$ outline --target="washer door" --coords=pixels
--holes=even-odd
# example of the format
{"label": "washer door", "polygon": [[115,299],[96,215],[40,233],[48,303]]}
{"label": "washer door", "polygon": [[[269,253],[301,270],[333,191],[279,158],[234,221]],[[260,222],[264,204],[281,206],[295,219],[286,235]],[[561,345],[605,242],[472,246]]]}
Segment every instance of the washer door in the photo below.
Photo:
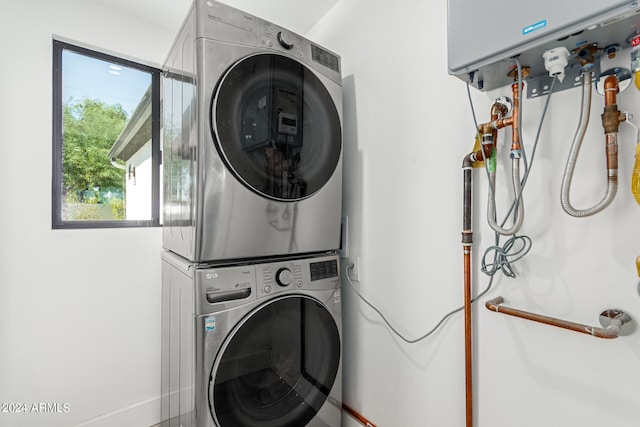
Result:
{"label": "washer door", "polygon": [[276,299],[254,310],[232,331],[222,347],[212,370],[209,387],[209,398],[212,415],[220,427],[297,427],[306,425],[320,409],[329,395],[336,377],[340,361],[340,337],[336,324],[328,310],[316,300],[305,296],[295,295]]}
{"label": "washer door", "polygon": [[244,58],[233,65],[220,80],[212,101],[211,116],[211,126],[216,146],[227,166],[239,180],[252,190],[264,196],[278,200],[299,200],[310,196],[319,190],[331,177],[338,163],[341,151],[341,123],[335,104],[326,87],[314,73],[302,64],[288,57],[276,54],[258,54]]}

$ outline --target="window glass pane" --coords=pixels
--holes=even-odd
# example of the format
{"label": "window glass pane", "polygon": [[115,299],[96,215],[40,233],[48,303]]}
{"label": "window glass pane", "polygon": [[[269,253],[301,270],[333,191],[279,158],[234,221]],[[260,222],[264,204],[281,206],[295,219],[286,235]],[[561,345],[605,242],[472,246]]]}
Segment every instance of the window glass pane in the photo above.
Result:
{"label": "window glass pane", "polygon": [[150,220],[152,216],[152,119],[151,73],[64,49],[62,53],[62,164],[60,214],[62,221]]}

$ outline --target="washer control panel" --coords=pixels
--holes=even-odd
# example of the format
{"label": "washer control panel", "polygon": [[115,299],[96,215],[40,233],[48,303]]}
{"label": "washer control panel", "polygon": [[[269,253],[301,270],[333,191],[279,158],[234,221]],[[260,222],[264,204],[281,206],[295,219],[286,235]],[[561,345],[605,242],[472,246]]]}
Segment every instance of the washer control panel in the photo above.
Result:
{"label": "washer control panel", "polygon": [[282,293],[297,291],[306,291],[335,289],[340,287],[340,271],[338,254],[299,259],[276,261],[265,263],[208,267],[198,268],[195,274],[198,291],[196,295],[196,308],[199,313],[209,312],[212,307],[230,307],[240,305],[261,298],[269,297]]}
{"label": "washer control panel", "polygon": [[288,288],[292,286],[300,288],[303,286],[303,274],[302,276],[303,267],[301,262],[297,260],[283,263],[267,264],[255,266],[261,271],[262,283],[262,289],[266,295],[280,288]]}
{"label": "washer control panel", "polygon": [[331,255],[317,258],[300,259],[256,265],[257,293],[259,298],[282,292],[297,290],[310,290],[333,289],[339,284],[339,257]]}
{"label": "washer control panel", "polygon": [[334,289],[340,282],[340,259],[336,254],[322,257],[310,258],[256,265],[256,276],[258,280],[258,298],[289,290],[309,290]]}

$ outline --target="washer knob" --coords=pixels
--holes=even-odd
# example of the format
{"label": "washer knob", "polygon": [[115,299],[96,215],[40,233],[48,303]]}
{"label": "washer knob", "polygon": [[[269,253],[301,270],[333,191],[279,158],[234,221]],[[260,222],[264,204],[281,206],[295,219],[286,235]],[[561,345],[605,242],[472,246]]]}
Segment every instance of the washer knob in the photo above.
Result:
{"label": "washer knob", "polygon": [[293,280],[293,274],[290,269],[286,268],[282,268],[277,271],[277,272],[275,276],[277,284],[281,286],[287,286],[291,284]]}
{"label": "washer knob", "polygon": [[278,41],[284,48],[289,50],[293,48],[294,44],[294,40],[292,36],[289,32],[285,31],[280,31],[277,35],[277,39]]}

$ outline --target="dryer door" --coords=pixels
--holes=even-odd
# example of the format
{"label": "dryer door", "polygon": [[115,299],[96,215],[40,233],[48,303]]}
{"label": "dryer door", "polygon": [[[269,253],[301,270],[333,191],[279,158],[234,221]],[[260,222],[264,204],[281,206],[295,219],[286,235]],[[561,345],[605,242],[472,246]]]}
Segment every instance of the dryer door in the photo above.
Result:
{"label": "dryer door", "polygon": [[300,295],[293,295],[273,300],[259,307],[247,316],[230,334],[222,347],[211,372],[209,388],[209,398],[212,415],[220,427],[304,426],[313,418],[325,402],[333,386],[339,367],[341,349],[339,331],[329,311],[317,300]]}
{"label": "dryer door", "polygon": [[211,124],[214,140],[219,151],[227,166],[241,182],[257,193],[276,200],[299,200],[310,196],[319,190],[332,176],[340,158],[342,133],[338,111],[329,91],[316,75],[304,65],[288,57],[276,54],[258,54],[244,58],[233,65],[220,80],[212,101]]}

